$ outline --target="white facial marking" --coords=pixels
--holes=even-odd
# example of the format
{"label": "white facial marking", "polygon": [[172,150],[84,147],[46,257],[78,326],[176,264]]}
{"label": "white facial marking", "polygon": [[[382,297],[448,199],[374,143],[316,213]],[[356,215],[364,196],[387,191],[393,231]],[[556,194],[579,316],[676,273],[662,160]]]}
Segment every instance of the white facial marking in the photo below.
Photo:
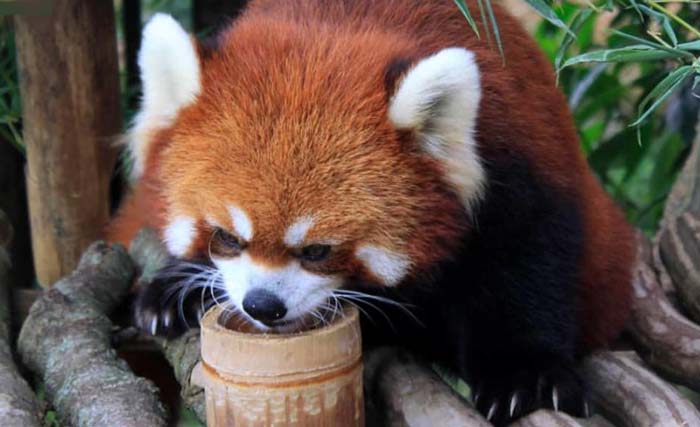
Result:
{"label": "white facial marking", "polygon": [[166,246],[171,255],[178,257],[184,256],[187,252],[194,239],[196,233],[195,224],[195,220],[187,216],[178,216],[165,227],[164,232],[164,238]]}
{"label": "white facial marking", "polygon": [[306,216],[300,218],[289,227],[286,232],[284,238],[284,243],[289,247],[297,247],[301,246],[304,242],[307,234],[309,230],[314,224],[314,220],[311,216]]}
{"label": "white facial marking", "polygon": [[356,257],[365,264],[370,271],[387,286],[394,286],[401,282],[410,269],[411,263],[409,259],[404,255],[373,245],[362,245],[356,251]]}
{"label": "white facial marking", "polygon": [[412,130],[416,132],[423,149],[442,163],[445,170],[445,178],[456,190],[466,208],[470,210],[482,193],[485,182],[485,175],[478,153],[474,135],[481,92],[479,70],[473,53],[462,48],[446,48],[420,61],[408,72],[391,100],[388,113],[390,121],[397,129]]}
{"label": "white facial marking", "polygon": [[[282,267],[272,268],[254,262],[246,252],[233,259],[212,259],[222,275],[227,295],[240,312],[245,313],[242,308],[243,300],[248,292],[254,289],[264,289],[273,293],[283,301],[287,309],[287,313],[280,321],[284,322],[296,319],[306,315],[325,302],[334,290],[341,286],[341,280],[336,277],[318,275],[304,270],[298,261],[292,261]],[[249,318],[255,325],[264,330],[269,328],[262,323]]]}
{"label": "white facial marking", "polygon": [[230,206],[229,211],[234,229],[238,235],[246,241],[250,242],[253,237],[253,227],[252,223],[250,219],[243,210],[236,206]]}
{"label": "white facial marking", "polygon": [[143,172],[149,145],[154,130],[168,126],[173,120],[180,109],[193,101],[201,90],[199,59],[193,41],[186,31],[169,15],[159,13],[154,15],[144,27],[141,47],[138,56],[143,92],[141,109],[135,119],[134,125],[127,138],[134,161],[131,178],[136,180]]}

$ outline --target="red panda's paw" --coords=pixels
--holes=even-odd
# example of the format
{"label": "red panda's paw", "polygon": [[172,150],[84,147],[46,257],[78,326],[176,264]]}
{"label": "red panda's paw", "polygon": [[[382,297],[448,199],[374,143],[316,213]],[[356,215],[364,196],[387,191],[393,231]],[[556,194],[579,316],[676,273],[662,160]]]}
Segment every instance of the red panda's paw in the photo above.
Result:
{"label": "red panda's paw", "polygon": [[[179,336],[191,328],[199,327],[200,320],[207,307],[211,306],[212,296],[218,292],[199,286],[184,288],[180,285],[182,278],[178,275],[167,274],[156,278],[154,281],[140,288],[133,306],[133,317],[135,325],[147,334],[172,338]],[[177,277],[179,282],[172,279]]]}
{"label": "red panda's paw", "polygon": [[497,427],[505,426],[517,419],[539,409],[550,409],[564,412],[576,417],[590,417],[591,406],[585,384],[574,367],[558,364],[542,370],[524,369],[508,374],[504,372],[488,378],[482,377],[475,382],[473,390],[473,402],[479,412]]}

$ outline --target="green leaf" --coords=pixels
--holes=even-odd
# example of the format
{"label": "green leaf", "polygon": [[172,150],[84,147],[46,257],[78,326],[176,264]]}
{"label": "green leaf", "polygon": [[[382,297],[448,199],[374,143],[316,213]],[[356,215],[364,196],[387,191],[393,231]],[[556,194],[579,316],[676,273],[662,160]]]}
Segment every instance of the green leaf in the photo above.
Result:
{"label": "green leaf", "polygon": [[541,0],[524,0],[531,7],[539,14],[549,22],[559,28],[563,29],[572,36],[575,37],[573,33],[569,28],[559,17],[554,11],[545,1]]}
{"label": "green leaf", "polygon": [[678,44],[677,47],[679,49],[689,51],[696,51],[700,50],[700,40],[695,40],[695,41],[683,43]]}
{"label": "green leaf", "polygon": [[486,33],[486,34],[487,39],[490,45],[491,41],[491,33],[489,27],[489,25],[487,19],[487,14],[484,7],[483,2],[488,0],[477,0],[477,3],[479,10],[482,22],[483,27]]}
{"label": "green leaf", "polygon": [[480,34],[479,33],[478,28],[468,8],[463,0],[453,0],[465,18],[476,35],[480,38]]}
{"label": "green leaf", "polygon": [[626,39],[631,40],[650,47],[655,49],[659,49],[677,55],[677,57],[685,57],[693,60],[695,59],[693,55],[687,52],[674,48],[670,48],[659,43],[652,41],[616,30],[613,30],[613,33],[617,35]]}
{"label": "green leaf", "polygon": [[494,12],[492,7],[491,0],[483,0],[485,4],[486,9],[488,13],[495,40],[497,44],[500,54],[505,62],[505,57],[503,49],[502,42],[498,25]]}
{"label": "green leaf", "polygon": [[[572,43],[576,37],[573,32],[577,32],[580,28],[592,14],[593,10],[589,8],[587,8],[578,12],[573,19],[570,27],[571,31],[569,31],[565,34],[555,58],[555,69],[560,70],[561,68],[561,64],[568,48]],[[557,70],[557,81],[559,76],[558,71]]]}
{"label": "green leaf", "polygon": [[[689,76],[695,72],[692,66],[686,65],[678,68],[667,75],[662,81],[657,84],[641,102],[639,106],[640,113],[638,119],[629,126],[637,126],[642,122],[682,83]],[[646,109],[647,104],[653,99],[657,99],[647,108]]]}
{"label": "green leaf", "polygon": [[673,46],[677,46],[678,42],[677,37],[671,25],[670,19],[665,15],[648,7],[644,5],[639,5],[639,8],[646,14],[660,22],[665,32],[669,38],[672,42]]}
{"label": "green leaf", "polygon": [[591,62],[605,62],[609,63],[626,62],[654,61],[660,59],[677,58],[685,54],[681,52],[671,52],[659,49],[655,49],[645,45],[632,45],[621,48],[607,49],[584,53],[568,59],[561,68],[565,68],[577,64]]}
{"label": "green leaf", "polygon": [[668,193],[675,179],[676,174],[682,165],[682,156],[685,151],[685,145],[678,134],[672,133],[665,135],[660,141],[654,142],[661,144],[661,148],[658,153],[654,156],[654,166],[650,178],[649,186],[647,190],[650,199],[655,199]]}

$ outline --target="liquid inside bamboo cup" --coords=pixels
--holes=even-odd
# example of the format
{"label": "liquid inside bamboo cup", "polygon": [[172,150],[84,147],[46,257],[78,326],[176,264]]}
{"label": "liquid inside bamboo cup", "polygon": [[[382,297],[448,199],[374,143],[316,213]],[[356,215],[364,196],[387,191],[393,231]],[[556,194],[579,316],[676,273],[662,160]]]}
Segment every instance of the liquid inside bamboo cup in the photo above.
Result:
{"label": "liquid inside bamboo cup", "polygon": [[218,307],[211,310],[202,318],[201,331],[202,370],[205,387],[207,422],[208,427],[273,427],[296,426],[364,427],[364,414],[362,380],[361,337],[357,310],[353,307],[345,307],[343,316],[339,316],[328,326],[293,334],[263,334],[231,329]]}

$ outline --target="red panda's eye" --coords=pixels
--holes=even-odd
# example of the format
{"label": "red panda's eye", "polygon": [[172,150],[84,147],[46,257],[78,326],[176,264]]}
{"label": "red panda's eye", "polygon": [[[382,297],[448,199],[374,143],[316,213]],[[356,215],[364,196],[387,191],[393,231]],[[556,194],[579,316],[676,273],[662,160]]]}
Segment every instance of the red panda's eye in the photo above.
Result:
{"label": "red panda's eye", "polygon": [[302,248],[301,255],[302,259],[306,261],[317,262],[325,260],[331,252],[331,247],[328,245],[314,244]]}
{"label": "red panda's eye", "polygon": [[242,249],[242,244],[239,239],[230,233],[220,228],[216,228],[214,231],[211,242],[211,250],[212,254],[222,256],[234,256],[239,254]]}

